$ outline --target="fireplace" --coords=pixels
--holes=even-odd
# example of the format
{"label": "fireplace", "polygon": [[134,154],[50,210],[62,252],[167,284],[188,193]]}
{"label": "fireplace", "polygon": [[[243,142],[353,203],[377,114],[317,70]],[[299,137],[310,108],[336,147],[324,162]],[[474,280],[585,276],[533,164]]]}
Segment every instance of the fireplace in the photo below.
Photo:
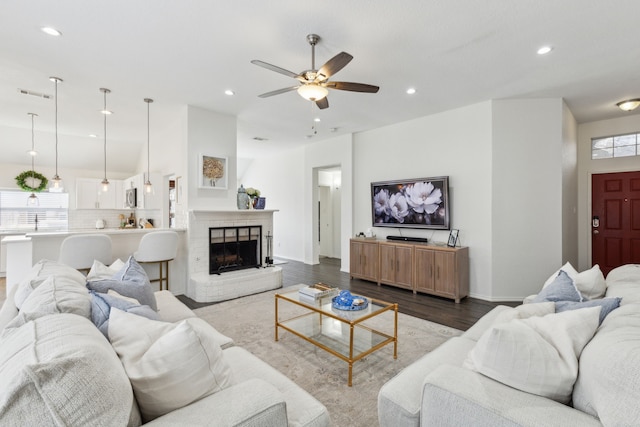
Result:
{"label": "fireplace", "polygon": [[220,274],[224,272],[261,267],[262,235],[262,226],[257,225],[255,226],[238,226],[209,228],[209,274]]}

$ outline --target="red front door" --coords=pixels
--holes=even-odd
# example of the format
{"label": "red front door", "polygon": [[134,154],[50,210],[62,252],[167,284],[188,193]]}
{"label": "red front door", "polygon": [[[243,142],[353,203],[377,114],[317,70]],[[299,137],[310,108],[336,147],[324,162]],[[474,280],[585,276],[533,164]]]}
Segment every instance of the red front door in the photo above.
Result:
{"label": "red front door", "polygon": [[592,214],[591,218],[592,244],[592,265],[599,264],[603,274],[607,275],[609,271],[618,266],[630,263],[640,263],[640,172],[624,172],[622,173],[594,174],[592,178]]}

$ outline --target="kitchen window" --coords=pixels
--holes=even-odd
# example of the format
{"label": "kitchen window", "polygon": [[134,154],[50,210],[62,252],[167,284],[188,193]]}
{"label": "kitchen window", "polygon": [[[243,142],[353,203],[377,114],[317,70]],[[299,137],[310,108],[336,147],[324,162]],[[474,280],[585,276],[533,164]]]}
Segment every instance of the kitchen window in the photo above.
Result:
{"label": "kitchen window", "polygon": [[68,217],[69,193],[47,193],[49,192],[36,193],[39,203],[35,206],[28,206],[28,199],[31,193],[18,190],[0,190],[0,230],[5,231],[15,231],[28,232],[38,230],[51,231],[64,230],[68,230]]}

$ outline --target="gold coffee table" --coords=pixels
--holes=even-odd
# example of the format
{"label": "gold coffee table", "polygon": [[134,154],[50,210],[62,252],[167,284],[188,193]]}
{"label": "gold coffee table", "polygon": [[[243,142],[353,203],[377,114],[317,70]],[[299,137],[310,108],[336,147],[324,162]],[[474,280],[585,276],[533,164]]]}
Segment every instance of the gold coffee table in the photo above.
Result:
{"label": "gold coffee table", "polygon": [[[348,363],[348,386],[352,386],[352,373],[353,363],[390,343],[394,345],[393,357],[397,360],[397,342],[398,304],[367,298],[369,305],[364,309],[355,311],[341,310],[332,307],[331,301],[333,297],[327,297],[316,300],[302,296],[296,290],[275,295],[275,341],[278,341],[278,327],[286,330],[330,353]],[[376,328],[366,325],[365,322],[388,311],[392,312],[393,334],[385,333]],[[299,308],[296,314],[285,319],[279,319],[279,303],[292,304]]]}

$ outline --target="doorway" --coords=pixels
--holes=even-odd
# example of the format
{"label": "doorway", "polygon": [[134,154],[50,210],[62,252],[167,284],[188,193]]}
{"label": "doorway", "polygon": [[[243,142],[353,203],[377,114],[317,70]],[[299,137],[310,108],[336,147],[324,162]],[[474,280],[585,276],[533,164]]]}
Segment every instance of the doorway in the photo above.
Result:
{"label": "doorway", "polygon": [[640,171],[636,172],[628,172],[597,174],[592,175],[592,209],[591,222],[592,244],[592,265],[598,264],[605,276],[614,268],[624,264],[633,263],[640,263]]}
{"label": "doorway", "polygon": [[318,246],[318,253],[320,257],[340,259],[341,255],[340,235],[341,231],[341,171],[340,167],[331,167],[318,170],[318,213],[317,218]]}

